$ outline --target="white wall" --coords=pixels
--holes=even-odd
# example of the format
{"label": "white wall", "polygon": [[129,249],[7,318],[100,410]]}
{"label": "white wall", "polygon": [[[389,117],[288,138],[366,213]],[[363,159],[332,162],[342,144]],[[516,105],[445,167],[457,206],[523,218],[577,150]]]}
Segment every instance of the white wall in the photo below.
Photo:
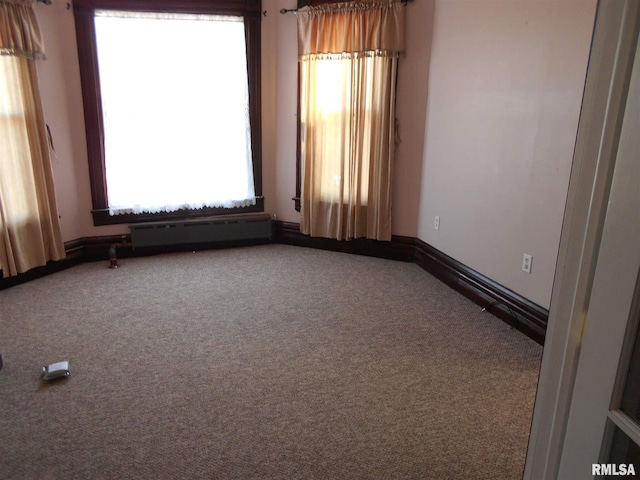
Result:
{"label": "white wall", "polygon": [[[595,13],[596,0],[440,0],[436,5],[420,208],[419,238],[450,256],[544,307],[549,305],[567,189]],[[533,255],[532,274],[521,272],[523,253]],[[434,230],[434,218],[440,216],[440,229]]]}
{"label": "white wall", "polygon": [[[393,206],[393,234],[416,237],[544,307],[548,307],[570,165],[595,9],[595,0],[416,0],[407,6],[406,57],[400,60],[397,105],[401,141],[396,153]],[[64,240],[128,232],[126,225],[93,227],[82,103],[73,14],[63,1],[54,1],[51,6],[34,5],[45,37],[48,60],[38,65],[46,121],[51,127],[58,158],[53,166]],[[280,8],[294,8],[296,0],[262,0],[267,14],[262,21],[263,143],[263,189],[266,211],[285,221],[300,222],[291,199],[295,194],[297,61],[296,15],[279,13]],[[534,255],[531,276],[519,270],[524,252]],[[434,215],[441,216],[441,230],[433,230]]]}

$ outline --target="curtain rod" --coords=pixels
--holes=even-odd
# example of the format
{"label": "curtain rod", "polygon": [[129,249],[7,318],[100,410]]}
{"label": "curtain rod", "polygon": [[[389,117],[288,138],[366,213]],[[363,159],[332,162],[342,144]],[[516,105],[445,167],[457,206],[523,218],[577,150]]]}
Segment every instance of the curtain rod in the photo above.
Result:
{"label": "curtain rod", "polygon": [[[279,10],[281,14],[285,14],[290,12],[297,13],[298,9],[297,8],[285,9],[287,8],[283,8]],[[401,0],[401,3],[406,6],[409,2],[414,1],[412,0]],[[47,1],[45,0],[37,0],[40,1]],[[50,1],[52,0],[48,0]]]}

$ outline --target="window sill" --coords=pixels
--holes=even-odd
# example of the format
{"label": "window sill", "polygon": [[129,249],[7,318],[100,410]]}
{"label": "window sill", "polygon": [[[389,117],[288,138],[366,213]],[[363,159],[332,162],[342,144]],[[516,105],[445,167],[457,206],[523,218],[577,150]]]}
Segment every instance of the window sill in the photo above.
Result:
{"label": "window sill", "polygon": [[232,214],[264,212],[264,198],[259,196],[256,200],[256,204],[248,207],[228,208],[206,208],[194,210],[181,210],[172,212],[133,214],[110,215],[108,209],[92,210],[94,226],[137,223],[176,220]]}

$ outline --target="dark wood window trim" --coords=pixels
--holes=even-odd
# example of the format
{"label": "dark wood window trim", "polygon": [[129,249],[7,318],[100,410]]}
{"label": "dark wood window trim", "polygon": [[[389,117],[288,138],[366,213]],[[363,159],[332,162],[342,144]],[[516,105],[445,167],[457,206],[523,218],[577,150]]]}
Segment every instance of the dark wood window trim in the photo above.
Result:
{"label": "dark wood window trim", "polygon": [[[92,212],[95,225],[117,224],[159,220],[264,211],[264,200],[262,196],[261,79],[261,21],[262,15],[261,0],[75,0],[73,2],[84,108],[85,124],[92,198]],[[110,215],[108,210],[106,178],[104,164],[104,137],[94,21],[94,12],[99,9],[133,11],[231,15],[243,16],[246,32],[249,86],[249,103],[255,191],[257,199],[256,205],[248,207],[228,209],[222,208],[207,208],[166,213]]]}

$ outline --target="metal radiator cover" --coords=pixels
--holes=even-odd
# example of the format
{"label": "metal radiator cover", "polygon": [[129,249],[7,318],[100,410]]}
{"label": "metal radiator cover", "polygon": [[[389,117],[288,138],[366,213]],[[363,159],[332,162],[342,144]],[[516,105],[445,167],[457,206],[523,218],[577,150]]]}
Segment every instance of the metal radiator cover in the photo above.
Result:
{"label": "metal radiator cover", "polygon": [[133,247],[167,246],[224,241],[262,239],[271,239],[272,235],[271,217],[267,214],[260,215],[250,215],[219,217],[176,221],[152,222],[129,225]]}

